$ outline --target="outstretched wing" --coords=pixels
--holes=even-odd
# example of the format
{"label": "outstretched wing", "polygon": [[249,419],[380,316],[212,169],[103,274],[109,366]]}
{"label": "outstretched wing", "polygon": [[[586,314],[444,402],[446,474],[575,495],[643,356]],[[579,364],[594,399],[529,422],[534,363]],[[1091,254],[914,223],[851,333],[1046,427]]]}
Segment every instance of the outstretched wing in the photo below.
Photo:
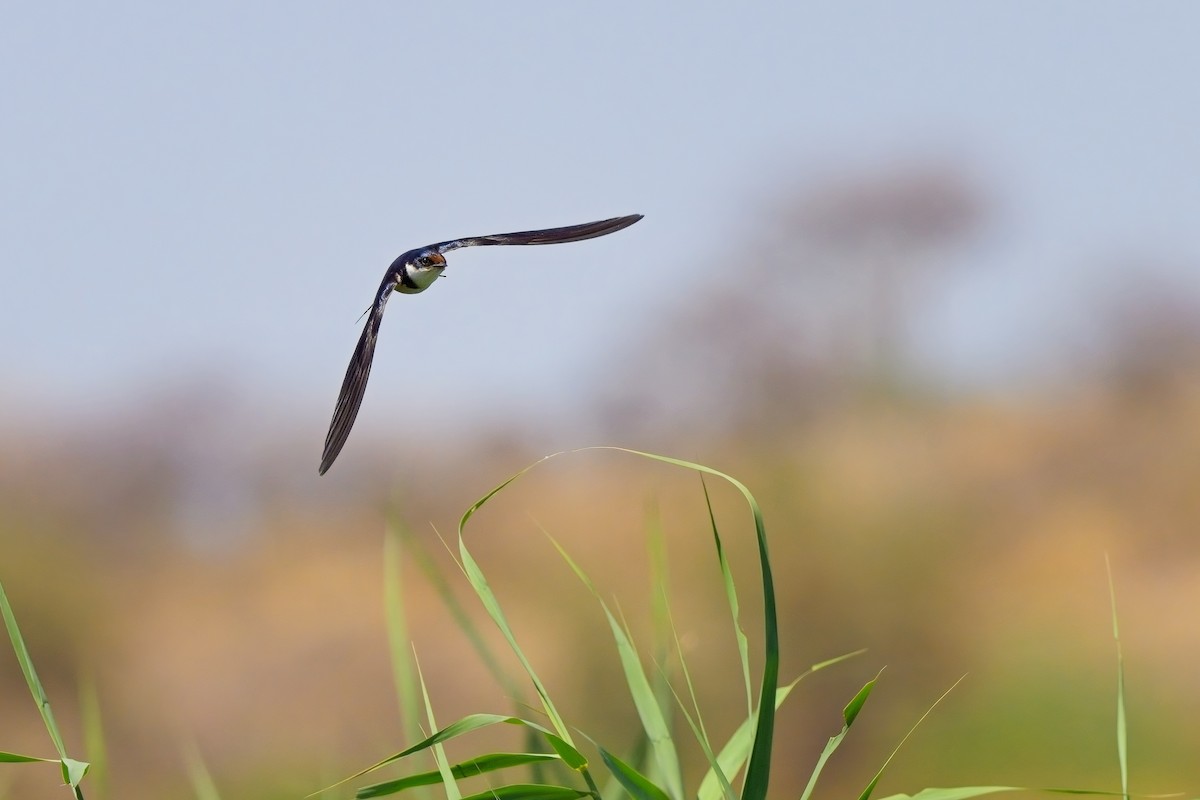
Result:
{"label": "outstretched wing", "polygon": [[643,218],[641,214],[635,214],[593,222],[563,227],[456,239],[432,245],[431,248],[442,254],[464,247],[502,245],[539,245],[574,242],[604,236],[626,228]]}
{"label": "outstretched wing", "polygon": [[[328,470],[343,448],[360,408],[369,376],[378,333],[387,300],[394,287],[390,271],[379,290],[346,373],[326,439],[319,471],[322,476]],[[540,245],[580,241],[610,234],[628,227],[643,218],[641,214],[636,214],[571,226],[457,239],[439,243],[426,248],[442,254],[465,247],[503,245]]]}
{"label": "outstretched wing", "polygon": [[393,289],[393,283],[389,275],[381,285],[345,375],[325,443],[318,474],[325,474],[339,454],[347,439],[361,405],[370,373],[377,338],[386,302]]}

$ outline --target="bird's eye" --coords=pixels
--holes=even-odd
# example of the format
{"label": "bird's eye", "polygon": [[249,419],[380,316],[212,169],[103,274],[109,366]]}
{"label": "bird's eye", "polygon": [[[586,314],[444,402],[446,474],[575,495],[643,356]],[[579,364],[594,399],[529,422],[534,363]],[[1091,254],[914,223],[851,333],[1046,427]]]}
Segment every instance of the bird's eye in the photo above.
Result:
{"label": "bird's eye", "polygon": [[431,257],[426,255],[422,255],[417,260],[419,265],[424,267],[428,267],[432,265],[433,261]]}

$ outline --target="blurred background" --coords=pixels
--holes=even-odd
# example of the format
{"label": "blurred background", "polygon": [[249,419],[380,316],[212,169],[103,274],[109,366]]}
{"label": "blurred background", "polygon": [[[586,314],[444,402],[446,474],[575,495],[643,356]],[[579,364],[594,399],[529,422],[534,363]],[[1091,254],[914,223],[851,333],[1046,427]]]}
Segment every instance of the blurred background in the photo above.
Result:
{"label": "blurred background", "polygon": [[[795,797],[852,693],[886,664],[884,678],[817,795],[856,793],[919,714],[963,673],[968,677],[910,741],[879,788],[884,793],[963,783],[1119,788],[1114,738],[1115,661],[1104,557],[1113,561],[1127,671],[1133,790],[1196,790],[1200,590],[1200,103],[1199,6],[1185,3],[663,4],[208,4],[46,3],[8,7],[0,31],[3,101],[0,213],[0,574],[74,751],[80,748],[79,686],[97,687],[112,772],[88,797],[186,797],[186,749],[195,742],[226,796],[300,796],[405,746],[389,670],[382,592],[384,523],[391,510],[436,554],[469,503],[544,453],[600,443],[699,460],[742,478],[763,502],[779,584],[785,680],[823,659],[865,646],[866,655],[805,682],[781,712],[774,791]],[[609,453],[586,453],[545,464],[487,507],[467,533],[567,719],[620,751],[636,730],[603,618],[537,529],[553,531],[642,632],[651,595],[642,529],[652,507],[668,535],[675,615],[715,738],[724,739],[745,709],[699,484],[693,475]],[[570,224],[637,211],[647,218],[614,236],[559,247],[462,250],[432,292],[391,300],[362,414],[336,466],[318,479],[320,449],[362,312],[391,259],[407,248],[461,236]],[[405,568],[412,632],[440,719],[513,708],[454,629],[420,570]],[[0,750],[52,754],[14,658],[0,647]],[[750,522],[731,489],[712,486],[751,623],[757,608]],[[53,766],[0,769],[0,797],[62,797]]]}

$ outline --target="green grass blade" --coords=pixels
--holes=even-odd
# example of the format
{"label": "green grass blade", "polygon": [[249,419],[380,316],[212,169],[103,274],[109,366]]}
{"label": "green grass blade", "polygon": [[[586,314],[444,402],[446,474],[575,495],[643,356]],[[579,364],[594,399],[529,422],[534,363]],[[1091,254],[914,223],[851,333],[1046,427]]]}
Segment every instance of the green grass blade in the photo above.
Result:
{"label": "green grass blade", "polygon": [[[493,753],[477,757],[451,766],[450,770],[456,779],[463,779],[498,770],[541,762],[559,760],[557,755],[543,753]],[[360,800],[396,794],[407,789],[422,786],[434,785],[442,782],[442,774],[437,771],[428,771],[358,789],[355,796]]]}
{"label": "green grass blade", "polygon": [[701,482],[717,555],[719,567],[732,620],[742,670],[748,717],[753,714],[753,697],[752,693],[748,638],[740,621],[740,606],[731,570],[725,555],[706,482],[701,474]]}
{"label": "green grass blade", "polygon": [[801,796],[801,800],[809,800],[819,777],[826,763],[843,741],[876,684],[879,678],[878,673],[875,678],[865,684],[843,710],[843,717],[844,723],[840,732],[828,740],[827,744],[820,755],[808,782]]}
{"label": "green grass blade", "polygon": [[76,797],[81,800],[83,795],[79,785],[89,768],[89,764],[68,757],[61,733],[55,720],[48,697],[34,667],[33,663],[2,584],[0,582],[0,610],[16,656],[31,693],[38,707],[45,726],[57,750],[63,779],[71,788]]}
{"label": "green grass blade", "polygon": [[678,800],[683,797],[682,771],[674,741],[672,728],[660,703],[658,694],[648,679],[630,634],[605,607],[605,612],[615,639],[626,682],[647,737],[658,773],[666,784],[669,795]]}
{"label": "green grass blade", "polygon": [[593,792],[564,786],[535,784],[516,784],[494,788],[469,796],[463,800],[576,800],[583,797],[594,796]]}
{"label": "green grass blade", "polygon": [[886,769],[905,743],[928,716],[957,686],[966,676],[961,677],[932,704],[909,730],[894,749],[860,795],[859,800],[868,800]]}
{"label": "green grass blade", "polygon": [[77,797],[83,797],[80,788],[80,784],[90,768],[90,764],[87,762],[80,761],[67,757],[63,757],[60,761],[61,774],[65,783],[71,786]]}
{"label": "green grass blade", "polygon": [[0,751],[0,763],[32,763],[36,762],[47,763],[55,763],[59,761],[58,759],[36,757],[18,754],[10,752]]}
{"label": "green grass blade", "polygon": [[721,792],[724,800],[737,800],[737,796],[725,772],[721,767],[716,754],[712,750],[710,742],[702,731],[700,726],[683,704],[682,698],[676,697],[681,712],[692,730],[700,745],[706,760],[709,765],[708,772],[713,775]]}
{"label": "green grass blade", "polygon": [[[481,569],[465,545],[462,527],[469,518],[469,511],[460,522],[458,542],[460,563],[469,582],[492,619],[499,629],[530,680],[542,704],[543,709],[559,737],[573,746],[573,742],[569,730],[532,665],[518,644],[514,633],[497,599]],[[499,489],[492,491],[493,496]]]}
{"label": "green grass blade", "polygon": [[84,748],[91,764],[89,790],[93,796],[102,799],[108,797],[108,756],[99,697],[94,679],[88,675],[80,684],[80,713],[84,736]]}
{"label": "green grass blade", "polygon": [[[718,757],[717,762],[724,775],[734,775],[741,770],[751,751],[756,720],[752,715],[744,719],[722,748]],[[831,667],[849,659],[865,653],[866,649],[859,649],[815,664],[788,684],[780,687],[776,697],[776,711],[780,707],[795,686],[803,679],[821,670]],[[719,784],[721,777],[710,768],[703,778],[698,795],[701,800],[717,800],[721,788]]]}
{"label": "green grass blade", "polygon": [[443,604],[451,614],[456,624],[464,634],[489,673],[510,697],[519,699],[523,693],[520,685],[507,670],[502,668],[498,659],[475,624],[458,599],[449,583],[420,539],[401,529],[405,544],[425,576],[438,594]]}
{"label": "green grass blade", "polygon": [[197,747],[194,743],[185,748],[185,759],[193,793],[197,800],[220,800],[220,795],[215,783]]}
{"label": "green grass blade", "polygon": [[[1041,788],[1002,786],[975,786],[971,787],[927,788],[913,795],[901,794],[891,795],[880,800],[965,800],[989,794],[1008,792],[1034,792],[1048,794],[1061,794],[1081,796],[1123,797],[1123,793],[1111,791],[1063,788],[1059,787]],[[1183,793],[1136,795],[1147,800],[1183,797]]]}
{"label": "green grass blade", "polygon": [[61,734],[53,715],[48,698],[37,674],[2,584],[0,582],[0,609],[15,653],[29,689],[42,716],[45,726],[60,757],[66,758],[66,751]]}
{"label": "green grass blade", "polygon": [[658,508],[653,504],[647,504],[645,516],[646,543],[650,569],[651,591],[651,616],[656,646],[661,654],[660,663],[665,663],[671,648],[673,626],[669,606],[669,565],[666,541]]}
{"label": "green grass blade", "polygon": [[[645,518],[646,542],[650,567],[651,589],[651,617],[653,636],[653,654],[651,663],[658,666],[651,672],[651,684],[656,703],[660,709],[669,709],[674,701],[675,693],[671,683],[671,654],[677,643],[669,604],[669,576],[666,540],[657,506],[648,503]],[[667,714],[667,721],[672,737],[676,736],[675,717]],[[641,771],[647,771],[649,766],[645,761],[631,760],[632,764]],[[649,754],[649,748],[642,748],[642,758]]]}
{"label": "green grass blade", "polygon": [[460,520],[458,534],[459,563],[467,579],[529,678],[556,733],[554,736],[546,735],[547,740],[568,766],[578,771],[587,783],[591,793],[598,795],[599,791],[588,770],[587,762],[575,747],[569,730],[537,673],[519,645],[512,629],[481,569],[465,545],[464,526],[474,512],[490,498],[518,477],[522,472],[502,484],[469,509]]}
{"label": "green grass blade", "polygon": [[[680,710],[696,738],[709,765],[709,771],[719,784],[724,800],[736,800],[736,795],[711,746],[711,742],[705,729],[693,683],[681,648],[679,648],[680,663],[692,706],[695,711],[695,719],[681,698],[672,691]],[[677,632],[673,629],[677,648],[678,644]]]}
{"label": "green grass blade", "polygon": [[688,697],[691,701],[691,707],[696,713],[695,721],[680,697],[671,690],[673,695],[698,742],[708,764],[709,770],[718,781],[726,800],[736,799],[727,776],[713,750],[713,743],[708,734],[708,730],[704,725],[704,717],[700,709],[700,700],[696,696],[696,684],[691,678],[691,671],[688,667],[688,660],[683,651],[683,645],[679,643],[679,631],[671,618],[671,634],[679,659],[679,669],[683,674],[684,685],[688,688]]}
{"label": "green grass blade", "polygon": [[[575,450],[606,450],[626,453],[723,479],[735,487],[742,495],[750,509],[754,522],[760,565],[763,594],[764,632],[764,660],[754,737],[743,795],[746,800],[765,800],[769,782],[779,665],[779,635],[774,585],[767,543],[765,525],[760,507],[749,489],[735,478],[712,468],[692,462],[646,452],[617,447],[602,446]],[[463,529],[471,517],[500,491],[540,464],[563,453],[556,453],[545,457],[517,473],[489,492],[466,511],[459,522],[459,540],[461,549]]]}
{"label": "green grass blade", "polygon": [[[508,478],[469,507],[460,519],[458,527],[459,563],[472,587],[513,651],[538,695],[544,710],[560,738],[573,749],[574,745],[570,732],[533,667],[517,643],[515,636],[496,598],[477,563],[466,548],[464,537],[465,526],[474,514],[493,497],[527,472],[552,456],[548,456]],[[585,761],[580,769],[591,785]],[[592,791],[599,792],[593,785]]]}
{"label": "green grass blade", "polygon": [[602,760],[614,776],[635,800],[670,800],[669,795],[638,771],[609,752],[602,747],[598,749]]}
{"label": "green grass blade", "polygon": [[1117,661],[1117,688],[1116,731],[1117,751],[1120,771],[1122,795],[1128,800],[1129,796],[1125,684],[1123,656],[1119,631],[1115,590],[1110,561],[1106,553],[1105,562],[1110,595],[1113,631]]}
{"label": "green grass blade", "polygon": [[[443,790],[449,800],[460,800],[462,796],[458,787],[441,742],[437,742],[432,745],[433,756],[442,780]],[[427,685],[424,680],[419,662],[414,652],[414,662],[416,666],[417,678],[421,691],[430,729],[436,729],[437,725],[428,691]]]}
{"label": "green grass blade", "polygon": [[669,796],[680,800],[683,796],[682,775],[680,764],[669,725],[647,677],[632,639],[613,614],[587,575],[554,538],[546,534],[555,548],[580,580],[594,596],[604,612],[609,623],[617,648],[618,655],[630,694],[650,744],[658,768],[667,786]]}
{"label": "green grass blade", "polygon": [[759,556],[763,595],[764,631],[764,660],[754,739],[743,791],[743,800],[765,800],[769,783],[779,665],[779,643],[777,614],[773,578],[769,556],[764,519],[758,503],[746,486],[733,477],[714,469],[696,463],[645,452],[620,448],[596,448],[619,450],[723,479],[731,484],[740,492],[750,508],[754,523]]}
{"label": "green grass blade", "polygon": [[996,793],[1018,791],[1025,791],[1019,787],[997,786],[978,786],[974,787],[932,788],[925,789],[912,796],[901,794],[889,796],[880,800],[969,800],[973,798]]}
{"label": "green grass blade", "polygon": [[471,517],[496,495],[508,486],[542,463],[563,453],[554,453],[543,458],[519,471],[494,488],[468,508],[460,519],[458,527],[460,534]]}
{"label": "green grass blade", "polygon": [[[441,743],[487,727],[499,724],[509,724],[527,727],[539,732],[561,760],[573,770],[579,771],[587,767],[587,760],[578,750],[551,731],[537,723],[517,717],[492,714],[473,714],[462,718],[406,749],[385,758],[366,768],[343,779],[321,791],[334,788],[416,753],[421,752]],[[315,796],[319,791],[308,796]]]}
{"label": "green grass blade", "polygon": [[[624,800],[627,794],[623,786],[613,773],[609,771],[607,780],[599,793],[600,800]],[[649,743],[644,732],[639,727],[639,735],[631,749],[630,759],[633,763],[645,765],[650,763],[648,757],[650,752]]]}
{"label": "green grass blade", "polygon": [[414,711],[418,706],[417,680],[413,670],[409,647],[410,640],[403,598],[402,567],[403,544],[400,523],[392,519],[388,525],[384,540],[384,588],[385,616],[394,684],[398,703],[402,729],[407,740],[412,742],[422,737],[421,727]]}
{"label": "green grass blade", "polygon": [[863,654],[868,651],[864,648],[840,655],[822,662],[815,664],[796,680],[799,680],[821,670],[832,666]]}
{"label": "green grass blade", "polygon": [[[717,756],[716,761],[718,767],[724,776],[732,776],[737,774],[745,763],[751,751],[756,720],[753,716],[748,716],[729,738]],[[718,800],[725,794],[720,776],[711,766],[702,779],[698,793],[698,800]],[[811,669],[783,687],[776,693],[776,707],[780,707],[801,679],[812,672]]]}
{"label": "green grass blade", "polygon": [[[519,708],[525,704],[523,700],[524,691],[521,685],[508,670],[504,669],[476,625],[457,598],[450,584],[419,537],[413,536],[405,527],[398,527],[406,553],[411,553],[420,569],[437,593],[441,601],[465,636],[491,676]],[[525,728],[525,748],[536,751],[544,742],[535,730]],[[537,763],[532,765],[534,780],[543,784],[547,776],[543,774],[542,765]],[[456,558],[455,563],[462,569]]]}

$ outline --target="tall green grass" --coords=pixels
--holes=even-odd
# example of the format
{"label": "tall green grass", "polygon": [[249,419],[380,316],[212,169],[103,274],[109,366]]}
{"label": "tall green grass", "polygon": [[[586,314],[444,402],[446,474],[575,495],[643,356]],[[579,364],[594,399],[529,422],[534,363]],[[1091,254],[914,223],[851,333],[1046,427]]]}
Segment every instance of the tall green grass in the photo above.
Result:
{"label": "tall green grass", "polygon": [[[656,591],[652,602],[653,658],[648,666],[625,618],[609,605],[590,577],[548,531],[546,535],[568,568],[601,607],[640,726],[638,740],[624,752],[588,737],[564,718],[524,650],[486,576],[465,542],[468,524],[487,503],[550,456],[512,476],[472,505],[460,518],[453,555],[462,577],[521,665],[519,676],[506,672],[458,598],[454,583],[438,571],[430,554],[396,522],[390,525],[384,552],[385,600],[396,690],[407,736],[416,742],[316,794],[332,797],[376,770],[402,762],[418,768],[400,777],[357,787],[355,798],[377,798],[411,791],[427,797],[432,788],[450,800],[614,800],[620,796],[644,800],[763,800],[768,794],[776,712],[805,677],[861,654],[860,650],[818,663],[786,683],[779,682],[779,630],[766,528],[760,507],[746,486],[720,471],[687,461],[621,448],[588,448],[615,451],[698,473],[741,671],[729,702],[746,707],[743,721],[725,741],[713,741],[705,724],[690,670],[678,640],[669,603],[666,547],[656,513],[647,513],[649,554]],[[433,704],[409,640],[400,560],[412,555],[495,680],[525,709],[523,685],[530,688],[541,716],[476,713],[439,728]],[[752,672],[749,642],[742,620],[738,586],[726,557],[722,531],[709,496],[708,479],[724,480],[740,493],[753,524],[759,564],[757,590],[762,593],[762,664],[757,676]],[[59,757],[45,758],[0,751],[0,763],[58,762],[65,785],[77,800],[84,800],[81,785],[90,764],[68,756],[61,733],[5,592],[0,584],[0,608],[14,653]],[[1130,798],[1123,656],[1117,624],[1116,595],[1110,570],[1109,581],[1117,662],[1116,748],[1121,778],[1120,791],[1045,789],[1040,791]],[[516,726],[525,732],[523,752],[486,752],[452,764],[443,747],[446,742],[498,724]],[[811,798],[824,768],[849,733],[880,679],[876,674],[844,706],[840,730],[832,736],[814,764],[800,800]],[[105,748],[95,687],[86,680],[81,689],[82,720],[88,749],[103,765]],[[997,793],[1027,790],[1016,786],[926,788],[913,795],[894,795],[884,800],[961,800]],[[191,749],[187,759],[194,794],[201,799],[218,797],[216,786],[198,752]],[[937,699],[867,781],[858,800],[869,800],[899,749],[942,698]],[[703,776],[685,776],[680,750],[696,747],[708,764]],[[487,775],[486,789],[467,795],[458,783]]]}
{"label": "tall green grass", "polygon": [[40,713],[47,731],[58,753],[58,758],[45,758],[0,751],[0,762],[17,763],[44,762],[58,762],[63,780],[78,800],[83,800],[84,796],[80,785],[90,766],[87,762],[74,759],[68,756],[62,735],[53,714],[47,694],[38,676],[3,586],[0,583],[0,610],[15,654],[21,670]]}
{"label": "tall green grass", "polygon": [[[473,714],[458,720],[342,781],[355,782],[380,768],[433,752],[438,769],[423,769],[395,779],[359,787],[357,798],[384,797],[412,789],[439,785],[450,800],[464,797],[458,781],[488,773],[488,787],[468,798],[591,798],[606,800],[627,796],[640,800],[736,800],[762,800],[768,796],[776,711],[803,678],[864,652],[858,651],[817,664],[787,683],[779,684],[779,629],[766,527],[759,504],[745,485],[725,473],[693,462],[622,448],[587,448],[614,451],[698,473],[742,673],[738,694],[744,694],[746,717],[727,741],[713,742],[705,725],[687,663],[674,631],[668,598],[665,550],[656,516],[649,515],[647,525],[652,572],[660,589],[652,601],[655,659],[649,669],[625,619],[611,608],[588,575],[547,531],[551,544],[603,612],[641,728],[638,741],[624,754],[581,734],[566,722],[522,647],[483,570],[467,546],[467,526],[484,506],[535,467],[564,453],[551,455],[510,477],[471,506],[461,518],[451,552],[468,585],[520,664],[522,680],[504,672],[445,580],[414,538],[393,534],[388,537],[388,559],[398,559],[402,545],[415,549],[424,570],[497,681],[519,699],[521,682],[531,687],[544,720],[540,722],[518,714]],[[762,666],[757,675],[752,674],[748,639],[743,626],[738,587],[726,558],[721,529],[710,501],[707,479],[725,481],[740,493],[754,527],[759,565],[757,588],[762,597]],[[494,725],[518,725],[527,732],[527,753],[488,752],[454,765],[446,764],[440,749],[445,742]],[[853,696],[843,710],[841,730],[831,737],[814,765],[800,800],[810,799],[826,764],[847,736],[879,680],[878,674]],[[1124,680],[1118,667],[1118,754],[1123,782],[1120,793],[1082,789],[1046,789],[1041,791],[1129,797],[1124,722]],[[951,788],[927,788],[912,796],[924,800],[953,800],[1026,789],[1013,786],[968,786]],[[399,570],[387,567],[388,594],[393,643],[406,629],[400,609]],[[402,696],[412,697],[418,684],[428,710],[428,695],[420,679],[393,646],[394,668]],[[865,784],[858,800],[868,800],[902,745],[952,687],[917,722]],[[691,783],[683,773],[680,749],[694,745],[708,762],[706,773]],[[519,770],[529,770],[534,779],[513,778]],[[680,737],[679,719],[691,736]],[[560,766],[551,780],[547,765]],[[672,675],[666,653],[679,669]],[[1116,635],[1115,591],[1112,618]],[[895,795],[885,800],[902,800],[909,795]]]}

